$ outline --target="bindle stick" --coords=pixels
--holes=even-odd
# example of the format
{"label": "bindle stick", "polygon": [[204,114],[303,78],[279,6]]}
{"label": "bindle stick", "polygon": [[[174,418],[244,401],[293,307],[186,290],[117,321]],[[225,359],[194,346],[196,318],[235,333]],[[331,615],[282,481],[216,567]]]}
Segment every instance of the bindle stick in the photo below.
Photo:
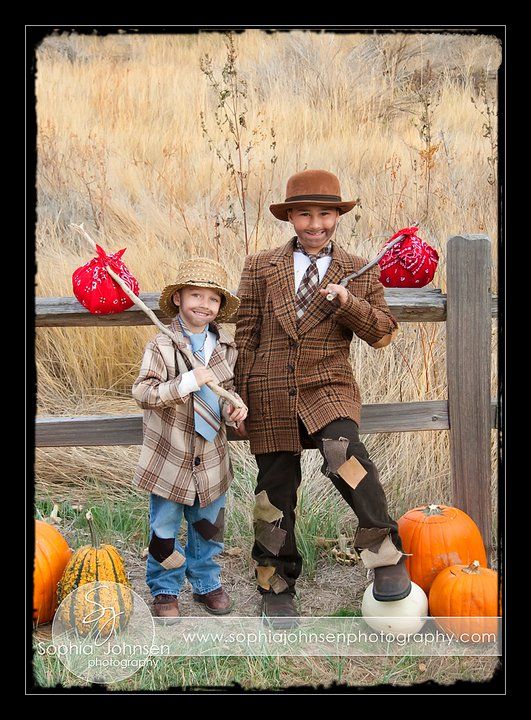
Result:
{"label": "bindle stick", "polygon": [[[109,265],[105,265],[106,269],[109,274],[117,283],[125,293],[152,321],[156,326],[176,344],[180,343],[177,336],[173,333],[164,325],[160,321],[151,309],[137,296],[132,291],[112,269]],[[233,395],[215,383],[207,381],[206,385],[215,393],[229,402],[237,409],[243,407],[242,403]],[[83,224],[77,225],[71,223],[71,227],[84,236],[91,244],[96,252],[96,243],[83,228]],[[200,367],[193,358],[194,369]]]}
{"label": "bindle stick", "polygon": [[[406,237],[406,235],[402,234],[387,244],[376,257],[359,270],[347,276],[340,281],[339,285],[346,287],[349,281],[358,277],[364,273],[379,262],[379,261],[385,254],[391,248],[400,241]],[[326,297],[327,301],[332,301],[338,294],[331,292]],[[412,227],[417,227],[418,223],[413,223]]]}

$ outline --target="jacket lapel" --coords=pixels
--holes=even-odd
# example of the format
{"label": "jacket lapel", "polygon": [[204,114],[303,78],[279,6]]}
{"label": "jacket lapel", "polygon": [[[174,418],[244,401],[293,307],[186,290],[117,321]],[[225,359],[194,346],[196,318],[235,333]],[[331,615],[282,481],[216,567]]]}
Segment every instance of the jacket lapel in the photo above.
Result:
{"label": "jacket lapel", "polygon": [[270,259],[272,270],[267,282],[269,293],[273,306],[273,312],[286,333],[294,339],[298,337],[296,321],[294,278],[293,244],[291,240]]}
{"label": "jacket lapel", "polygon": [[[226,360],[226,345],[230,345],[235,346],[233,340],[215,323],[210,323],[210,328],[218,337],[218,341],[209,359],[208,366],[212,371],[215,376],[218,384],[233,377],[233,373]],[[199,366],[199,362],[194,356],[183,335],[178,321],[174,320],[170,326],[171,331],[174,333],[178,341],[177,348],[170,338],[164,337],[167,342],[162,344],[161,350],[166,362],[170,367],[177,364],[176,375],[182,372],[182,368],[178,368],[179,362],[176,363],[175,356],[179,354],[185,358],[189,367],[186,369],[194,369]]]}
{"label": "jacket lapel", "polygon": [[175,345],[168,337],[168,342],[172,347],[174,354],[178,350],[183,357],[185,358],[190,369],[193,369],[198,366],[197,360],[193,356],[192,352],[187,343],[180,328],[179,320],[174,319],[170,325],[170,329],[178,339],[177,348]]}
{"label": "jacket lapel", "polygon": [[231,379],[234,375],[233,371],[228,364],[226,359],[227,355],[226,345],[231,345],[235,347],[235,343],[222,329],[218,327],[216,323],[210,323],[210,328],[208,328],[218,335],[218,341],[208,362],[208,366],[212,371],[219,385],[225,381]]}
{"label": "jacket lapel", "polygon": [[337,303],[328,301],[325,296],[319,293],[319,289],[325,288],[330,283],[337,283],[349,273],[345,271],[343,261],[346,253],[333,241],[332,250],[332,260],[328,269],[322,281],[317,288],[311,301],[299,324],[298,331],[299,335],[303,335],[324,319],[335,311],[337,307]]}

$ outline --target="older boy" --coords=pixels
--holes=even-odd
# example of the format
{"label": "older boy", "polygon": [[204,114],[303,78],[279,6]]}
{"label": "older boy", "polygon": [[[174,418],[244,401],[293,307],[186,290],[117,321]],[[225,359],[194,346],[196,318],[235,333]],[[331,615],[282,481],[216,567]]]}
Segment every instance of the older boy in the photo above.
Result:
{"label": "older boy", "polygon": [[[310,169],[293,175],[287,182],[286,201],[269,206],[275,218],[292,223],[296,234],[286,245],[246,257],[238,294],[240,302],[235,338],[239,353],[235,369],[235,385],[249,408],[248,424],[239,431],[247,433],[259,470],[256,487],[254,560],[264,616],[280,619],[297,617],[294,601],[295,585],[303,563],[296,546],[294,527],[297,489],[301,481],[301,448],[318,447],[324,458],[323,470],[358,517],[359,525],[355,541],[366,567],[374,568],[374,597],[384,602],[405,598],[411,590],[396,522],[388,515],[386,499],[375,467],[359,437],[361,397],[348,359],[353,333],[375,348],[386,346],[399,328],[385,301],[376,267],[350,282],[346,288],[338,284],[342,278],[361,268],[367,261],[344,251],[333,239],[339,217],[353,208],[356,202],[341,200],[339,181],[331,172]],[[330,291],[337,295],[331,303],[326,297]],[[286,620],[286,626],[297,622]]]}
{"label": "older boy", "polygon": [[[165,334],[160,333],[146,345],[140,373],[132,388],[133,397],[144,411],[144,430],[143,445],[134,480],[136,486],[150,493],[150,539],[146,578],[153,597],[154,616],[169,618],[179,616],[178,597],[186,576],[192,585],[193,599],[214,615],[228,614],[232,607],[232,601],[221,584],[219,566],[214,557],[223,550],[225,494],[232,479],[232,469],[227,447],[226,424],[237,427],[247,414],[247,408],[236,409],[220,399],[205,383],[213,382],[233,391],[233,370],[237,354],[235,343],[215,324],[229,318],[238,309],[239,299],[227,290],[227,274],[220,264],[206,258],[195,258],[181,263],[177,272],[177,281],[162,290],[159,305],[166,316],[175,318],[170,326],[178,341],[177,347]],[[188,524],[186,549],[180,545],[178,534],[183,514]]]}

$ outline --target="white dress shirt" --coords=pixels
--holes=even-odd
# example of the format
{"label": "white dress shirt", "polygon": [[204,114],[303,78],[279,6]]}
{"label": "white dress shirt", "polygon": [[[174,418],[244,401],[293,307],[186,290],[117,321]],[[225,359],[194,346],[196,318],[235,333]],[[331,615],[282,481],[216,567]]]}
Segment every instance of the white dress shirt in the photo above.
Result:
{"label": "white dress shirt", "polygon": [[[310,258],[305,254],[298,251],[294,251],[294,269],[295,293],[296,293],[306,270],[311,263]],[[327,255],[320,258],[316,261],[319,277],[319,283],[321,283],[329,267],[332,260],[332,255]]]}

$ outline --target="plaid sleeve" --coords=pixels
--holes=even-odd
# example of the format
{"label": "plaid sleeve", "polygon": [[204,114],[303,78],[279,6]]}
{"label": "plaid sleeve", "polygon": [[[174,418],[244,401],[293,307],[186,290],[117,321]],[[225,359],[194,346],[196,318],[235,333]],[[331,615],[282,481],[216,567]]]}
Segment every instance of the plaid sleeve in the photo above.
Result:
{"label": "plaid sleeve", "polygon": [[[220,398],[221,414],[227,425],[235,427],[236,425],[229,417],[228,407],[230,403],[226,399]],[[227,349],[226,361],[230,368],[234,370],[234,368],[238,353],[235,347],[229,346]],[[243,400],[236,391],[235,387],[234,378],[232,378],[223,383],[223,387],[232,394],[245,405]]]}
{"label": "plaid sleeve", "polygon": [[254,357],[254,353],[259,343],[261,323],[261,316],[256,277],[257,256],[250,255],[246,258],[237,294],[240,300],[240,304],[237,316],[235,335],[234,339],[238,350],[238,357],[234,368],[235,385],[244,403],[248,406],[248,399],[247,384]]}
{"label": "plaid sleeve", "polygon": [[373,267],[367,273],[367,291],[362,299],[351,292],[349,287],[354,281],[348,284],[349,296],[347,302],[336,310],[335,317],[339,323],[347,327],[363,340],[372,345],[398,328],[398,323],[390,311],[384,296],[384,289],[379,279],[380,273],[378,268]]}
{"label": "plaid sleeve", "polygon": [[143,357],[140,373],[132,387],[132,394],[138,405],[143,409],[158,407],[165,407],[177,404],[185,404],[191,395],[181,396],[179,392],[178,387],[182,379],[181,373],[169,381],[167,377],[167,369],[159,349],[155,342],[151,341],[147,345]]}

